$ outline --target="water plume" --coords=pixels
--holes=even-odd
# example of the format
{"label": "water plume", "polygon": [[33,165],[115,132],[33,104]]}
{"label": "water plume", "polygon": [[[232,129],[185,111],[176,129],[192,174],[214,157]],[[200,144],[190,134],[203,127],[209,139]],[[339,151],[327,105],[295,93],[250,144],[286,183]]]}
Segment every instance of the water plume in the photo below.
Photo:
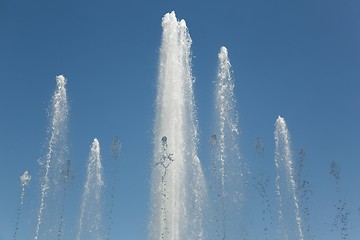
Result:
{"label": "water plume", "polygon": [[[296,190],[297,188],[295,178],[295,173],[293,167],[294,166],[291,149],[290,136],[284,119],[280,115],[275,122],[275,163],[277,171],[276,182],[276,191],[279,203],[279,211],[280,239],[296,239],[303,240],[304,236],[302,226],[302,221],[299,206],[299,202]],[[296,229],[289,229],[293,221]]]}
{"label": "water plume", "polygon": [[[60,75],[56,77],[57,88],[52,98],[52,105],[50,111],[50,119],[51,119],[49,132],[50,136],[46,157],[44,161],[40,160],[40,165],[44,167],[44,174],[41,181],[41,186],[40,205],[37,216],[37,220],[36,231],[34,239],[35,240],[39,239],[41,230],[43,229],[42,238],[47,239],[56,239],[56,232],[53,228],[55,226],[59,226],[60,219],[59,218],[61,213],[59,211],[61,204],[61,196],[62,186],[60,173],[66,161],[68,152],[67,139],[67,131],[68,113],[69,109],[67,100],[66,85],[66,80],[64,76]],[[46,225],[42,228],[44,221]],[[46,221],[43,220],[45,217]]]}
{"label": "water plume", "polygon": [[103,232],[102,219],[102,195],[104,183],[103,178],[103,170],[101,161],[100,148],[99,140],[95,138],[91,146],[90,153],[88,161],[87,170],[86,181],[84,187],[84,191],[82,197],[82,201],[80,211],[79,226],[77,235],[76,239],[78,240],[82,239],[91,240],[101,240]]}
{"label": "water plume", "polygon": [[197,239],[204,239],[203,218],[203,204],[206,193],[206,187],[201,165],[197,154],[198,134],[193,89],[194,80],[191,70],[191,39],[186,24],[184,20],[178,21],[173,11],[164,15],[162,22],[163,32],[160,53],[159,73],[157,86],[156,109],[154,132],[154,154],[151,181],[151,209],[149,225],[149,240],[155,240],[164,239],[168,240]]}
{"label": "water plume", "polygon": [[[235,238],[231,234],[235,233],[238,236],[246,236],[245,229],[240,229],[239,226],[244,228],[241,216],[241,208],[244,203],[245,185],[245,178],[247,171],[246,163],[240,156],[240,152],[238,142],[239,131],[238,126],[238,114],[236,108],[236,100],[234,92],[235,83],[232,74],[231,65],[226,47],[222,46],[218,55],[218,66],[217,79],[215,82],[215,118],[216,140],[213,163],[214,186],[213,191],[217,212],[215,218],[220,221],[216,225],[218,239],[230,239]],[[229,228],[234,230],[228,232]]]}
{"label": "water plume", "polygon": [[20,203],[17,209],[17,213],[16,222],[15,231],[13,235],[13,239],[16,240],[16,236],[19,228],[19,224],[21,215],[21,211],[24,203],[25,193],[25,188],[29,183],[31,179],[31,177],[28,172],[29,171],[25,171],[23,175],[21,177],[20,175],[21,187]]}

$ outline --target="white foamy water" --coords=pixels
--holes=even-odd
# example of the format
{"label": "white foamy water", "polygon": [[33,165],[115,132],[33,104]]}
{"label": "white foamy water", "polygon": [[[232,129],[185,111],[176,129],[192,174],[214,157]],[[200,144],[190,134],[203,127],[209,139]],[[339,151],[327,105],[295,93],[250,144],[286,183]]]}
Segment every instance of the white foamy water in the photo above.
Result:
{"label": "white foamy water", "polygon": [[154,132],[154,152],[153,169],[151,181],[151,212],[149,226],[149,240],[156,240],[163,239],[167,240],[204,239],[203,216],[203,205],[206,188],[201,165],[197,154],[198,136],[198,130],[195,108],[193,89],[194,81],[191,70],[191,39],[186,24],[184,20],[178,21],[174,12],[165,14],[162,21],[163,32],[160,53],[159,74],[157,86],[156,113]]}

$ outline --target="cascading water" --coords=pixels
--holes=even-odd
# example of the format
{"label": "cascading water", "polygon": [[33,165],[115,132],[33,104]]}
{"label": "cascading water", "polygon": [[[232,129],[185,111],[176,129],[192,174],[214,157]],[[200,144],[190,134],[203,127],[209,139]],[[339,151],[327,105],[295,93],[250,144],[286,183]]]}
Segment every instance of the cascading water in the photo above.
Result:
{"label": "cascading water", "polygon": [[104,183],[103,178],[103,170],[101,160],[100,150],[100,146],[99,141],[95,138],[92,144],[88,161],[86,181],[84,186],[84,190],[82,198],[82,202],[80,211],[79,226],[77,235],[76,239],[78,240],[82,239],[91,240],[99,240],[103,239],[104,232],[102,218],[102,195]]}
{"label": "cascading water", "polygon": [[67,101],[66,87],[66,80],[63,75],[56,76],[57,88],[52,99],[52,105],[50,115],[51,120],[50,127],[50,136],[47,154],[45,160],[39,160],[39,163],[44,166],[44,175],[41,181],[41,187],[40,206],[38,212],[36,230],[34,240],[41,238],[44,239],[56,239],[59,233],[54,229],[58,229],[61,224],[61,207],[63,203],[62,193],[63,189],[63,184],[61,170],[63,170],[66,162],[68,153],[67,138],[67,131],[68,113],[69,109]]}
{"label": "cascading water", "polygon": [[154,152],[153,169],[151,183],[151,210],[149,226],[149,239],[153,240],[166,239],[164,240],[204,239],[203,219],[203,204],[206,193],[206,187],[201,165],[197,153],[198,134],[194,100],[193,87],[194,80],[191,71],[191,39],[186,24],[184,20],[178,21],[174,12],[165,14],[162,21],[163,32],[161,45],[157,96],[156,101],[156,116],[154,130]]}
{"label": "cascading water", "polygon": [[280,115],[275,122],[275,163],[277,172],[276,181],[276,191],[279,203],[279,227],[280,225],[279,233],[281,239],[296,239],[303,240],[304,236],[302,228],[302,221],[299,206],[299,202],[296,190],[297,188],[295,178],[295,173],[293,167],[294,166],[290,143],[290,136],[284,119]]}
{"label": "cascading water", "polygon": [[[213,161],[212,165],[213,181],[211,181],[212,197],[215,207],[213,208],[215,212],[215,234],[218,239],[232,239],[236,237],[230,234],[235,234],[245,236],[244,229],[240,229],[241,222],[240,210],[244,200],[243,196],[244,192],[243,184],[245,172],[245,164],[240,157],[238,142],[238,137],[239,133],[238,126],[238,115],[236,109],[236,102],[234,92],[234,81],[231,71],[231,66],[227,49],[222,46],[218,55],[219,63],[217,78],[215,89],[215,99],[216,132],[211,139],[211,145],[213,149]],[[227,231],[229,227],[233,231]]]}

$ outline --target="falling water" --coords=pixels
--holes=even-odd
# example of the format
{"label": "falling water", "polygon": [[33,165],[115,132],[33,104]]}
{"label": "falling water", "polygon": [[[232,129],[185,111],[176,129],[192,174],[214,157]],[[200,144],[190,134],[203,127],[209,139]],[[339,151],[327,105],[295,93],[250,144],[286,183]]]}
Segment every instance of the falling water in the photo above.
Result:
{"label": "falling water", "polygon": [[[66,80],[62,75],[56,76],[57,88],[52,99],[52,103],[50,115],[51,120],[50,127],[50,138],[46,158],[38,162],[44,167],[44,175],[42,179],[41,186],[40,206],[38,211],[36,231],[34,239],[35,240],[39,239],[39,237],[46,239],[55,239],[57,233],[53,228],[60,225],[60,214],[59,212],[62,204],[61,201],[62,189],[63,191],[61,180],[61,171],[66,161],[66,157],[68,152],[67,141],[67,124],[69,107],[68,107],[66,90],[65,86],[66,84]],[[41,228],[43,233],[40,235]],[[47,226],[42,227],[45,223]]]}
{"label": "falling water", "polygon": [[164,239],[169,240],[196,239],[204,239],[204,234],[202,217],[203,211],[203,203],[205,196],[205,183],[201,166],[197,153],[198,134],[194,100],[193,87],[194,80],[191,71],[191,39],[185,21],[176,19],[175,12],[165,14],[162,20],[163,33],[160,51],[160,58],[157,96],[156,101],[156,116],[154,130],[154,152],[153,169],[151,183],[151,212],[149,224],[149,239],[154,240]]}
{"label": "falling water", "polygon": [[84,190],[82,198],[82,202],[80,212],[79,226],[77,235],[76,239],[78,240],[82,239],[91,240],[98,240],[102,239],[103,230],[102,221],[102,193],[104,184],[103,179],[103,170],[101,161],[100,150],[100,146],[99,141],[95,138],[92,143],[89,157],[88,161],[86,181],[84,186]]}
{"label": "falling water", "polygon": [[[293,166],[294,166],[290,144],[290,136],[284,119],[280,116],[276,119],[275,128],[275,163],[277,171],[276,182],[276,191],[278,198],[280,207],[279,208],[279,218],[281,239],[296,239],[303,240],[304,238],[302,227],[302,221],[299,206],[299,202],[296,191],[297,190],[295,179]],[[295,219],[296,230],[288,229],[288,228]]]}
{"label": "falling water", "polygon": [[20,203],[18,207],[17,212],[16,224],[15,231],[13,235],[13,239],[16,240],[17,230],[18,232],[19,227],[19,223],[21,214],[21,210],[24,203],[25,191],[25,187],[27,186],[31,179],[31,177],[28,173],[28,171],[25,171],[23,175],[20,177],[21,183],[21,188]]}

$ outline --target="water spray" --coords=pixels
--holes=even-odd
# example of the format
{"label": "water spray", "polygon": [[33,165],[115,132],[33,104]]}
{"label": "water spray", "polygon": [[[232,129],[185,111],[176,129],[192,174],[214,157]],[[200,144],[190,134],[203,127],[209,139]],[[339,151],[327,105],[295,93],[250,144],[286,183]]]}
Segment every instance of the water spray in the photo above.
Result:
{"label": "water spray", "polygon": [[[151,208],[149,226],[149,240],[169,239],[174,240],[191,239],[204,240],[203,215],[203,202],[206,186],[201,164],[197,154],[198,136],[196,110],[193,88],[194,81],[191,68],[191,45],[192,41],[185,20],[178,21],[174,12],[164,14],[162,22],[163,31],[160,55],[156,102],[156,111],[154,125],[154,153],[152,165],[151,186]],[[166,189],[164,192],[164,184]]]}
{"label": "water spray", "polygon": [[[278,197],[279,205],[279,217],[280,225],[283,229],[281,230],[283,235],[282,237],[287,238],[294,233],[285,227],[285,218],[284,215],[285,211],[290,214],[289,209],[293,210],[294,217],[296,228],[296,238],[300,240],[304,240],[304,235],[303,231],[302,220],[300,212],[299,201],[295,177],[294,165],[292,157],[291,145],[290,140],[290,135],[286,124],[284,119],[280,116],[276,119],[275,128],[275,163],[277,171],[276,182],[276,192]],[[294,220],[289,219],[286,222],[290,222]],[[288,197],[288,202],[283,200]],[[284,205],[289,204],[291,205]]]}
{"label": "water spray", "polygon": [[[214,175],[214,181],[216,204],[219,212],[215,218],[216,224],[216,229],[217,238],[222,240],[232,238],[231,233],[228,233],[227,229],[237,226],[245,227],[235,235],[245,237],[246,233],[245,225],[240,215],[242,210],[244,189],[245,190],[244,184],[246,184],[244,178],[246,174],[246,164],[244,160],[240,158],[240,153],[238,141],[239,132],[238,123],[238,115],[234,90],[235,84],[232,75],[231,65],[228,54],[227,48],[222,46],[218,55],[218,64],[217,79],[215,82],[215,121],[216,135],[212,135],[210,142],[212,149],[213,156],[212,167]],[[233,207],[234,211],[226,211],[229,206]],[[226,184],[231,181],[233,184]]]}
{"label": "water spray", "polygon": [[[57,183],[61,178],[59,174],[61,168],[65,162],[64,158],[67,151],[67,145],[66,141],[68,112],[69,110],[67,101],[66,84],[66,80],[63,75],[56,76],[57,88],[52,98],[52,103],[50,117],[51,117],[50,130],[50,136],[47,154],[44,163],[39,163],[45,167],[45,172],[41,182],[41,186],[40,205],[37,216],[37,222],[34,240],[38,240],[42,223],[43,223],[44,211],[47,204],[47,200],[50,195],[56,200],[57,193],[55,191]],[[51,231],[51,229],[46,229],[50,235],[55,233],[55,231]],[[51,215],[49,219],[57,219],[56,216]],[[57,211],[60,206],[58,206],[52,211]],[[48,193],[53,190],[52,194]]]}
{"label": "water spray", "polygon": [[103,229],[102,222],[102,195],[104,183],[103,176],[103,169],[101,161],[100,149],[100,145],[99,140],[95,138],[91,146],[88,162],[86,180],[84,187],[80,212],[79,226],[77,235],[76,240],[84,239],[89,240],[101,240],[101,233]]}

